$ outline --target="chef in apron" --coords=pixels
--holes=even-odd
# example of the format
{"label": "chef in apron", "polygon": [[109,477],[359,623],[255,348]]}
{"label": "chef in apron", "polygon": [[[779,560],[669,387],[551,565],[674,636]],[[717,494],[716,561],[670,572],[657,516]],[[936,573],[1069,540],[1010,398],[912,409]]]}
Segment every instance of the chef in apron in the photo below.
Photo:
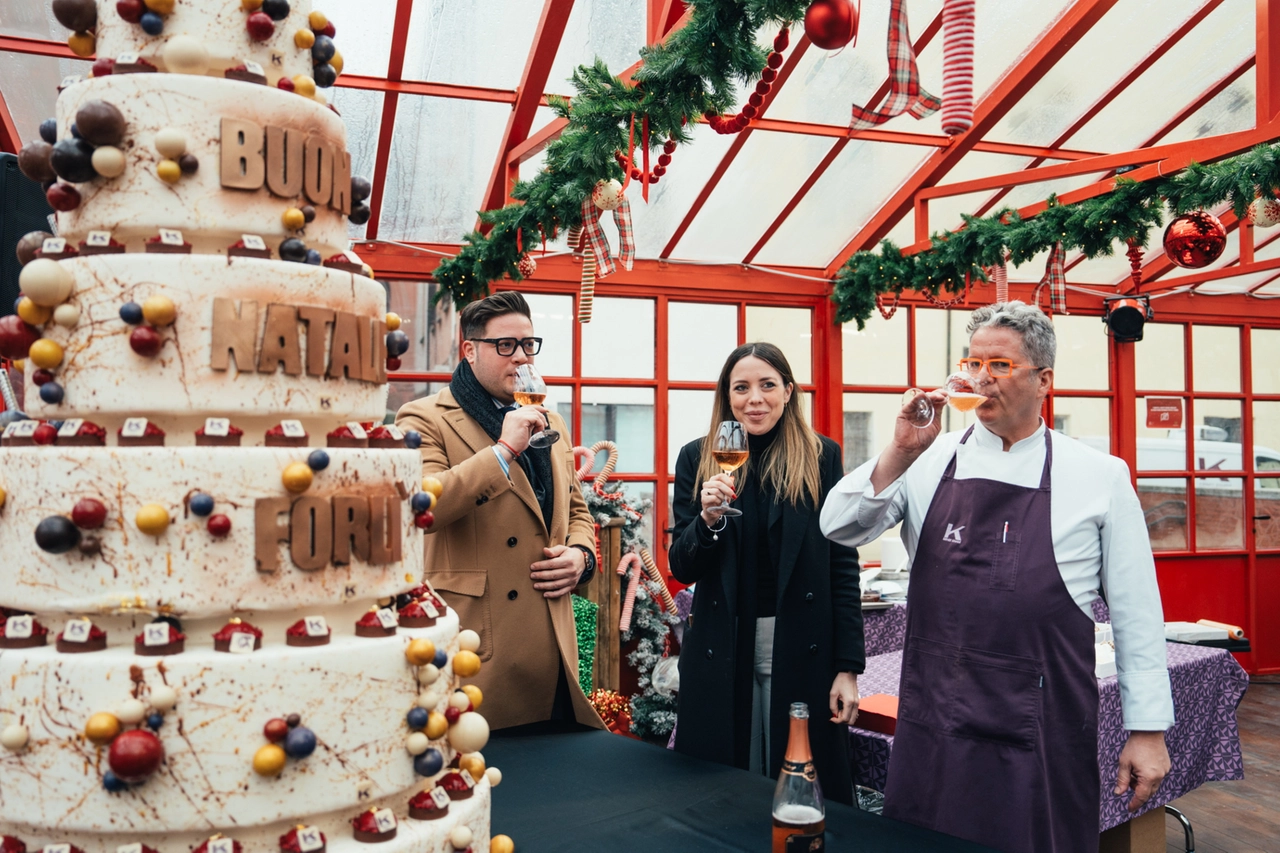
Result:
{"label": "chef in apron", "polygon": [[898,721],[885,794],[885,815],[1014,853],[1075,853],[1098,850],[1100,780],[1097,753],[1098,698],[1091,603],[1104,594],[1112,616],[1124,721],[1129,736],[1109,785],[1135,812],[1153,795],[1171,766],[1163,733],[1175,721],[1163,637],[1163,615],[1144,515],[1123,462],[1047,428],[1039,413],[1052,384],[1056,342],[1051,321],[1038,309],[1016,301],[980,308],[971,317],[969,354],[959,365],[982,396],[973,426],[943,435],[945,393],[924,394],[936,413],[928,427],[913,425],[917,394],[897,415],[893,440],[882,453],[844,477],[827,498],[820,520],[824,534],[843,545],[863,546],[899,523],[912,561]]}

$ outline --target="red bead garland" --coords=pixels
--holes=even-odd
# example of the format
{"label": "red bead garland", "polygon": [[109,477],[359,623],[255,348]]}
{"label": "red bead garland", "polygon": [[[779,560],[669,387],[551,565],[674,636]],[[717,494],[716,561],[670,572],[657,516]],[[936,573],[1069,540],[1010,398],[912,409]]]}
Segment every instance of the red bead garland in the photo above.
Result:
{"label": "red bead garland", "polygon": [[[676,142],[667,139],[663,146],[663,154],[659,156],[657,165],[652,168],[647,174],[648,178],[647,182],[651,184],[657,183],[660,177],[664,175],[671,161],[671,155],[676,151]],[[633,165],[630,172],[631,179],[635,181],[643,181],[646,175],[643,170]],[[625,171],[628,166],[628,157],[620,151],[615,150],[614,158]]]}
{"label": "red bead garland", "polygon": [[736,116],[721,116],[709,111],[704,113],[704,117],[713,130],[721,134],[739,133],[749,125],[751,119],[757,115],[777,78],[777,69],[781,67],[784,61],[782,54],[789,44],[789,29],[784,27],[773,42],[773,51],[769,54],[766,65],[753,92]]}

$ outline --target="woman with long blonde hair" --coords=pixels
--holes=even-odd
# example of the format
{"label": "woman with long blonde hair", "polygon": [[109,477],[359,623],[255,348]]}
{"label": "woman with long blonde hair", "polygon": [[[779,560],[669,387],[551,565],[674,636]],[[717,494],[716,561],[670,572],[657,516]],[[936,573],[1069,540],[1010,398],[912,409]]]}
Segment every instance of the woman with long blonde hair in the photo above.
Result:
{"label": "woman with long blonde hair", "polygon": [[[843,475],[839,446],[809,427],[789,363],[779,348],[766,342],[741,345],[729,355],[718,379],[709,434],[682,447],[676,467],[673,542],[669,553],[671,573],[683,583],[696,583],[691,624],[682,645],[676,750],[776,777],[781,767],[787,739],[789,704],[804,701],[810,706],[809,736],[824,796],[846,804],[854,801],[847,754],[847,728],[858,712],[856,674],[863,670],[864,654],[857,552],[824,539],[818,517],[826,494]],[[722,473],[712,455],[719,423],[737,420],[747,435],[750,456],[733,474]],[[723,515],[722,504],[731,500],[741,516]]]}

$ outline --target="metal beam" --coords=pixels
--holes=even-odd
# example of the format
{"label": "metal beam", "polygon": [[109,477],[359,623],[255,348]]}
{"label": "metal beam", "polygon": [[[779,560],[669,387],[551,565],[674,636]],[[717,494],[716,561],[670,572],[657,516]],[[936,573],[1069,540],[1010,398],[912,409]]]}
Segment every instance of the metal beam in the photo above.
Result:
{"label": "metal beam", "polygon": [[1049,27],[1015,65],[975,107],[972,128],[954,138],[951,145],[928,158],[881,207],[879,211],[827,265],[826,274],[832,277],[852,254],[879,241],[911,210],[915,195],[920,190],[934,185],[946,176],[996,123],[1027,94],[1060,59],[1066,55],[1115,4],[1118,0],[1077,0],[1053,25]]}
{"label": "metal beam", "polygon": [[[512,90],[425,81],[397,81],[370,76],[347,74],[343,73],[335,84],[336,87],[431,97],[513,104],[517,99],[517,92]],[[544,96],[540,103],[545,106],[546,100]]]}
{"label": "metal beam", "polygon": [[4,98],[2,90],[0,93],[0,152],[17,154],[22,146],[20,136]]}
{"label": "metal beam", "polygon": [[509,167],[507,156],[512,148],[527,138],[544,91],[573,7],[574,0],[546,0],[535,34],[488,185],[481,203],[480,210],[491,210],[504,206],[519,170]]}
{"label": "metal beam", "polygon": [[1257,71],[1256,76],[1256,123],[1263,124],[1280,113],[1280,6],[1274,8],[1270,0],[1256,0],[1255,6]]}
{"label": "metal beam", "polygon": [[[382,208],[385,195],[385,186],[398,103],[398,93],[388,90],[384,95],[383,107],[375,158],[375,165],[370,201],[371,215],[366,231],[366,239],[377,239]],[[413,0],[397,0],[390,57],[388,63],[387,81],[399,82],[403,75],[403,67]]]}

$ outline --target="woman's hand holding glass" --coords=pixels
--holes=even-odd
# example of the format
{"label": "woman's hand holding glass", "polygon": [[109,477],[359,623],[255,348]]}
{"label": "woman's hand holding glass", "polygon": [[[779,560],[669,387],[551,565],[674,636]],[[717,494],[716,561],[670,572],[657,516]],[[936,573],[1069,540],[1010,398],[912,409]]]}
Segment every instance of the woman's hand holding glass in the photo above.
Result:
{"label": "woman's hand holding glass", "polygon": [[715,475],[704,483],[699,494],[701,507],[701,518],[708,527],[715,527],[720,524],[720,520],[724,514],[723,507],[736,498],[736,492],[733,481],[733,475],[728,472]]}

